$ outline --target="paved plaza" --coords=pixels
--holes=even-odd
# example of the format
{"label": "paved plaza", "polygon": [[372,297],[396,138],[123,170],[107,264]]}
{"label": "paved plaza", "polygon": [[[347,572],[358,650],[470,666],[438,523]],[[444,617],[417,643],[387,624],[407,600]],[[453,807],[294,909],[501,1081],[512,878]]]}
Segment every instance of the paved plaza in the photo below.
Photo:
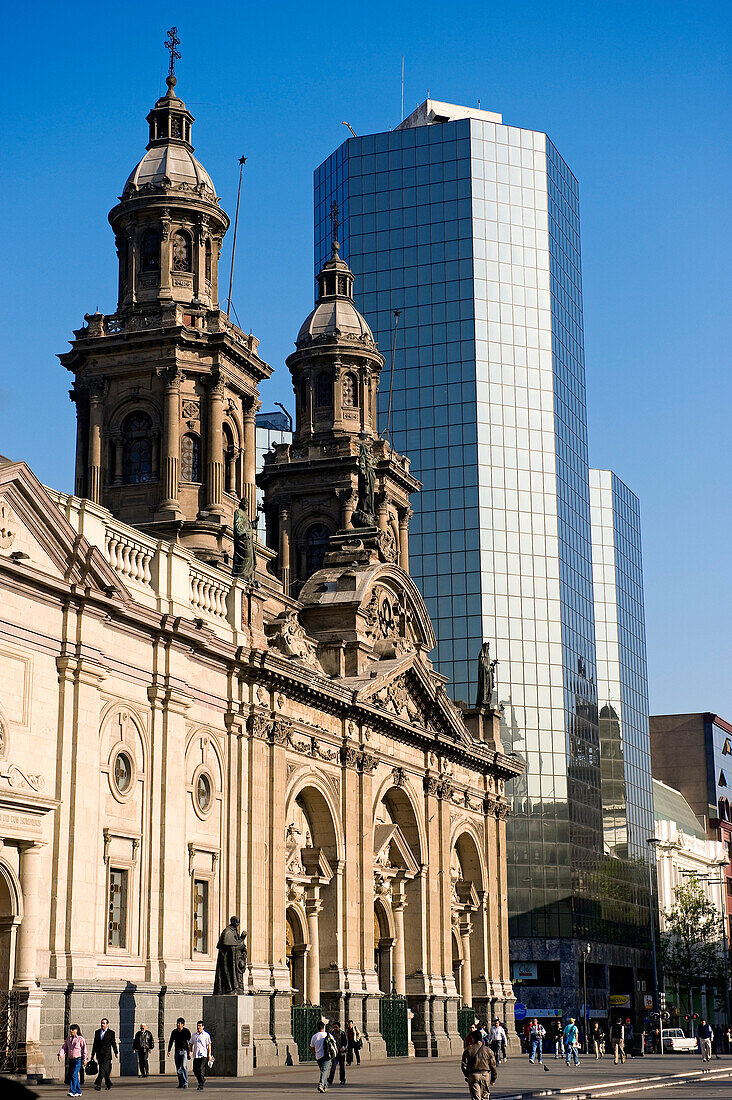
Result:
{"label": "paved plaza", "polygon": [[[500,1068],[498,1081],[491,1093],[492,1100],[507,1100],[512,1097],[550,1096],[558,1093],[568,1100],[578,1091],[582,1096],[633,1097],[661,1096],[706,1100],[732,1096],[732,1056],[721,1057],[706,1068],[696,1054],[629,1059],[625,1065],[615,1066],[610,1059],[584,1061],[577,1069],[568,1069],[562,1061],[549,1060],[549,1072],[528,1063],[527,1057],[515,1057]],[[366,1063],[348,1070],[346,1087],[334,1085],[331,1090],[359,1100],[457,1100],[469,1095],[456,1060],[395,1059],[385,1063]],[[252,1078],[235,1080],[210,1078],[205,1091],[214,1098],[234,1094],[267,1100],[316,1094],[317,1068],[311,1064],[274,1071],[261,1071]],[[127,1078],[114,1080],[115,1100],[137,1100],[169,1093],[176,1089],[176,1077],[170,1075],[145,1081]],[[65,1094],[66,1089],[58,1084],[37,1087],[42,1098]],[[91,1085],[88,1081],[84,1093],[92,1094]],[[651,1077],[653,1088],[643,1087]]]}

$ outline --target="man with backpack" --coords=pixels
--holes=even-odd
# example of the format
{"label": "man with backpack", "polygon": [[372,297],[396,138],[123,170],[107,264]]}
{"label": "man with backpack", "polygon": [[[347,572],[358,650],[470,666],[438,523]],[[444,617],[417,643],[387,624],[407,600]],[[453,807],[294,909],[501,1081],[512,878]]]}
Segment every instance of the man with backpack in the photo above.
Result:
{"label": "man with backpack", "polygon": [[698,1038],[700,1043],[702,1058],[703,1061],[711,1061],[712,1045],[714,1037],[714,1031],[706,1019],[702,1019],[698,1031]]}
{"label": "man with backpack", "polygon": [[611,1024],[610,1032],[611,1048],[613,1052],[613,1058],[614,1064],[625,1062],[626,1056],[624,1047],[625,1035],[625,1028],[621,1018],[615,1018]]}
{"label": "man with backpack", "polygon": [[563,1038],[566,1054],[566,1065],[569,1066],[573,1057],[575,1066],[580,1065],[578,1052],[579,1040],[579,1031],[574,1019],[570,1018],[563,1032]]}
{"label": "man with backpack", "polygon": [[471,1032],[471,1042],[464,1049],[461,1062],[461,1069],[469,1088],[471,1100],[489,1100],[490,1092],[490,1086],[494,1084],[497,1078],[496,1060],[491,1050],[479,1036],[479,1032]]}
{"label": "man with backpack", "polygon": [[318,1091],[324,1093],[328,1086],[328,1079],[334,1058],[337,1054],[337,1047],[332,1037],[326,1030],[326,1021],[320,1020],[318,1031],[311,1037],[310,1046],[314,1051],[320,1075]]}
{"label": "man with backpack", "polygon": [[330,1038],[335,1042],[335,1053],[331,1049],[332,1057],[332,1062],[328,1080],[328,1086],[333,1084],[337,1067],[339,1070],[339,1079],[341,1086],[346,1084],[345,1068],[346,1056],[348,1045],[347,1035],[340,1027],[338,1021],[334,1021],[330,1028]]}

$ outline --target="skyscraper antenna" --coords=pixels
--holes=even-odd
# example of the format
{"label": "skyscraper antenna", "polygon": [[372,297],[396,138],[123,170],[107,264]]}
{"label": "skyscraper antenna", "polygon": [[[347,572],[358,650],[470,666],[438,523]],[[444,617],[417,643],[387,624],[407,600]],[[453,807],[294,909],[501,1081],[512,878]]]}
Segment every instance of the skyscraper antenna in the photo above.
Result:
{"label": "skyscraper antenna", "polygon": [[385,435],[391,447],[391,436],[390,432],[392,405],[393,390],[394,364],[397,336],[397,329],[401,310],[395,309],[393,312],[394,321],[393,328],[391,354],[390,377],[386,430]]}
{"label": "skyscraper antenna", "polygon": [[401,96],[400,119],[400,123],[404,118],[404,83],[405,61],[405,57],[406,56],[402,55],[401,70]]}
{"label": "skyscraper antenna", "polygon": [[235,220],[232,248],[230,275],[227,310],[227,318],[229,318],[231,309],[233,277],[235,253],[237,237],[240,200],[242,181],[243,167],[246,162],[246,157],[243,156],[239,158],[239,164],[240,168],[238,186]]}

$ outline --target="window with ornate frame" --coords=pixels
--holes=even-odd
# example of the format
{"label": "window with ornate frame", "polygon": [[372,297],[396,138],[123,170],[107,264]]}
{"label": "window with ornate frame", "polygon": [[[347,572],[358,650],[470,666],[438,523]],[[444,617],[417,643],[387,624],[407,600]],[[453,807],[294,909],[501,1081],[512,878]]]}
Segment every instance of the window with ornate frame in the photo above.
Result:
{"label": "window with ornate frame", "polygon": [[331,375],[326,372],[322,372],[317,376],[316,391],[316,404],[318,408],[325,408],[332,407],[333,403],[333,383]]}
{"label": "window with ornate frame", "polygon": [[122,464],[123,482],[128,485],[149,482],[152,477],[152,420],[145,412],[136,412],[127,417],[124,423],[122,433],[122,449],[123,457]]}
{"label": "window with ornate frame", "polygon": [[173,233],[172,244],[172,266],[174,271],[183,272],[192,272],[192,247],[190,235],[184,231],[180,230]]}
{"label": "window with ornate frame", "polygon": [[127,869],[109,867],[107,946],[124,951],[127,947],[127,935],[128,889],[129,873]]}
{"label": "window with ornate frame", "polygon": [[209,906],[210,884],[207,879],[195,878],[193,882],[192,929],[192,948],[194,954],[209,954]]}
{"label": "window with ornate frame", "polygon": [[323,523],[317,523],[309,527],[305,535],[305,559],[306,571],[308,576],[322,567],[330,535],[329,529]]}
{"label": "window with ornate frame", "polygon": [[210,283],[212,279],[212,248],[210,239],[207,239],[205,243],[205,279]]}
{"label": "window with ornate frame", "polygon": [[152,272],[156,272],[160,270],[160,250],[161,246],[160,233],[155,229],[148,229],[143,233],[141,245],[141,270],[143,273]]}
{"label": "window with ornate frame", "polygon": [[347,372],[343,378],[343,406],[349,408],[358,408],[358,386],[356,377],[352,372]]}
{"label": "window with ornate frame", "polygon": [[195,433],[188,433],[183,435],[181,442],[181,481],[197,483],[201,481],[200,442],[200,437]]}

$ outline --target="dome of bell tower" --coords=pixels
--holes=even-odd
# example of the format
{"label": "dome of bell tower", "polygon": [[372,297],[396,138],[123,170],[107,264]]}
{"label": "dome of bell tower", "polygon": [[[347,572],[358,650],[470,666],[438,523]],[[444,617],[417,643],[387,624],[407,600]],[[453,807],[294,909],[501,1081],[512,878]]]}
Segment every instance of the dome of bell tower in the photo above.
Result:
{"label": "dome of bell tower", "polygon": [[221,208],[211,177],[195,156],[191,136],[194,120],[185,103],[176,93],[175,58],[179,56],[173,45],[170,71],[166,79],[167,93],[157,100],[147,116],[148,140],[146,152],[128,177],[118,203],[110,212],[109,221],[115,233],[119,262],[119,310],[171,301],[212,308],[218,305],[218,264],[223,237],[229,225],[229,218]]}

